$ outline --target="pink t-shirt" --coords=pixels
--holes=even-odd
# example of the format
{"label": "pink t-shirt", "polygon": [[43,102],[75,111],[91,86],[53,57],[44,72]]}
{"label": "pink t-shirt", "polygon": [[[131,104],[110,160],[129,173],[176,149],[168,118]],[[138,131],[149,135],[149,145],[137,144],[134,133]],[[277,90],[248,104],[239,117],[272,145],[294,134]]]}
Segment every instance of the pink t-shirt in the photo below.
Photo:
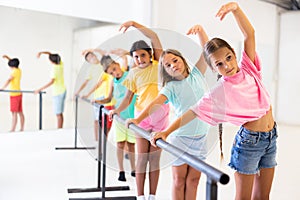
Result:
{"label": "pink t-shirt", "polygon": [[262,81],[260,61],[257,55],[255,57],[254,64],[249,58],[247,54],[243,52],[242,60],[240,66],[240,71],[233,76],[223,77],[219,80],[217,84],[210,92],[205,94],[191,109],[200,119],[212,125],[217,125],[218,123],[227,122],[240,126],[247,122],[259,119],[260,118],[265,115],[270,108],[270,97]]}

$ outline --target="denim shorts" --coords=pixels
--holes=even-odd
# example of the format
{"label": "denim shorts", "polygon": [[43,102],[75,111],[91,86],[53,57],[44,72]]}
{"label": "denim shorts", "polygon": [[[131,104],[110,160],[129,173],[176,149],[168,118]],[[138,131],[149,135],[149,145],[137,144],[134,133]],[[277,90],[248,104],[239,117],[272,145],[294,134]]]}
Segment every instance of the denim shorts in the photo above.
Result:
{"label": "denim shorts", "polygon": [[257,174],[261,168],[272,168],[277,165],[276,158],[277,147],[276,142],[278,136],[276,123],[275,122],[274,127],[271,131],[267,132],[254,132],[247,129],[242,126],[237,133],[232,147],[231,154],[231,158],[229,166],[238,172],[242,174]]}
{"label": "denim shorts", "polygon": [[53,96],[53,106],[54,112],[56,115],[61,114],[64,112],[64,108],[66,95],[66,90],[65,92],[56,96]]}

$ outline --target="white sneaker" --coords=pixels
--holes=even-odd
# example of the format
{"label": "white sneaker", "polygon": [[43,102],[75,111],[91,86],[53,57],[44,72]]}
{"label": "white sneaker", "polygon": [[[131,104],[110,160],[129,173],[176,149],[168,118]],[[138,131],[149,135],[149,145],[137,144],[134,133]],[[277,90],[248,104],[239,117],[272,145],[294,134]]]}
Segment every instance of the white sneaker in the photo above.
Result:
{"label": "white sneaker", "polygon": [[156,199],[155,195],[150,194],[148,198],[148,200],[155,200]]}
{"label": "white sneaker", "polygon": [[137,200],[146,200],[144,195],[140,196],[137,196]]}

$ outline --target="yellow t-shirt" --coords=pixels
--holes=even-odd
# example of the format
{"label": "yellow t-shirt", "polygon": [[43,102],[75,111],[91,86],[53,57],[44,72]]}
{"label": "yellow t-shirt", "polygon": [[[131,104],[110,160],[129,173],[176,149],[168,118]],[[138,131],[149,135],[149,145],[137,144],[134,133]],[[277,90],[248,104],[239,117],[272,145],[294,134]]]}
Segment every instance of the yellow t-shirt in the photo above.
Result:
{"label": "yellow t-shirt", "polygon": [[141,111],[156,98],[159,92],[158,85],[158,62],[154,60],[152,64],[145,68],[142,68],[136,67],[130,70],[128,75],[124,81],[123,84],[126,88],[136,94],[137,96],[135,107],[136,111]]}
{"label": "yellow t-shirt", "polygon": [[[11,73],[10,76],[14,78],[10,81],[10,84],[9,89],[12,90],[21,90],[20,85],[21,77],[22,73],[21,69],[17,68],[13,68]],[[12,92],[11,91],[10,96],[18,96],[22,94],[18,92],[17,93],[13,92]]]}
{"label": "yellow t-shirt", "polygon": [[64,67],[63,62],[59,62],[61,63],[57,65],[53,65],[51,76],[51,79],[54,79],[54,82],[52,86],[52,95],[55,96],[62,94],[66,91],[66,88],[64,84]]}
{"label": "yellow t-shirt", "polygon": [[[100,98],[106,98],[109,94],[110,89],[113,78],[113,77],[108,74],[104,72],[103,72],[100,78],[102,82],[102,84],[96,89],[94,93],[94,97],[95,99]],[[111,106],[115,105],[115,100],[113,97],[112,101],[106,104],[103,105],[107,106]]]}

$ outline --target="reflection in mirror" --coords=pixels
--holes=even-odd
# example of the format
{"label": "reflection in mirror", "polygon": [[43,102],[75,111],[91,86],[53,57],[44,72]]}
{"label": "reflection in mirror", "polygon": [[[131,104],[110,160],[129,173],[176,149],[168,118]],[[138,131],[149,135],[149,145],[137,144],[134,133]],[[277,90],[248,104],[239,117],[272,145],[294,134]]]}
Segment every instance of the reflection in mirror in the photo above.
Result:
{"label": "reflection in mirror", "polygon": [[[22,71],[21,86],[21,90],[34,91],[50,81],[51,65],[46,55],[37,60],[37,53],[40,51],[48,51],[60,54],[64,63],[64,78],[67,91],[66,101],[64,115],[64,128],[74,128],[73,103],[72,98],[75,81],[78,71],[84,61],[80,51],[78,44],[85,44],[84,48],[93,48],[100,44],[91,40],[89,36],[79,37],[77,33],[83,30],[88,32],[96,27],[111,25],[103,22],[39,12],[0,6],[0,23],[1,27],[0,48],[1,63],[0,84],[0,88],[4,85],[6,80],[9,78],[11,71],[7,64],[6,60],[2,59],[2,55],[6,54],[13,58],[17,57],[21,61],[19,66]],[[39,130],[39,95],[34,95],[31,93],[23,93],[23,110],[25,117],[25,131],[32,131]],[[56,118],[53,110],[52,89],[50,87],[46,89],[42,99],[42,129],[56,129],[57,125]],[[5,92],[0,92],[0,132],[8,132],[11,128],[11,116],[9,98],[9,93]],[[101,39],[102,35],[100,33],[97,37]],[[18,123],[16,131],[20,129]],[[90,32],[90,37],[94,33]],[[76,48],[77,52],[72,49]],[[113,30],[117,33],[117,29]]]}

